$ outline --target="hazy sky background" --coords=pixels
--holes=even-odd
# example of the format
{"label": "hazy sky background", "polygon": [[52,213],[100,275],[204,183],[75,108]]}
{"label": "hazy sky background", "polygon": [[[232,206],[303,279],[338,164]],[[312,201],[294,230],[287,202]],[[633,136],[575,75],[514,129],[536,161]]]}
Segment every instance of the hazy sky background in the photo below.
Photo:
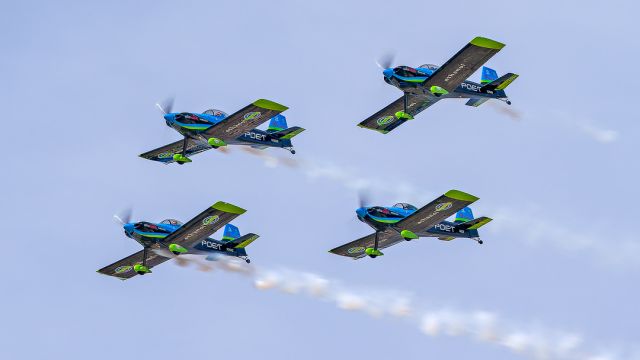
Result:
{"label": "hazy sky background", "polygon": [[[514,359],[523,357],[507,349],[461,337],[429,337],[403,322],[341,311],[326,302],[274,292],[257,292],[249,279],[223,272],[205,273],[168,263],[154,269],[153,275],[124,282],[96,274],[95,270],[140,249],[112,220],[113,214],[133,205],[135,220],[159,221],[169,217],[187,220],[220,199],[249,209],[235,224],[262,237],[247,249],[256,266],[314,272],[347,285],[411,293],[420,306],[461,311],[483,310],[497,313],[517,331],[535,330],[548,335],[555,329],[581,335],[585,352],[623,359],[638,358],[640,246],[635,227],[638,176],[637,145],[638,131],[636,65],[639,54],[636,1],[445,2],[249,1],[218,2],[192,1],[85,2],[3,1],[0,16],[0,95],[4,117],[1,139],[5,149],[0,214],[3,219],[3,279],[0,357],[5,359],[226,358],[293,358]],[[396,51],[396,65],[442,64],[474,36],[487,36],[508,45],[487,64],[501,74],[512,72],[522,75],[506,90],[513,102],[508,115],[502,102],[467,108],[460,100],[444,100],[387,136],[358,128],[356,124],[402,94],[385,83],[373,60],[387,51]],[[230,113],[261,97],[288,105],[287,122],[308,129],[293,140],[298,154],[270,148],[268,154],[302,160],[299,168],[267,167],[262,159],[236,149],[227,155],[213,151],[194,156],[191,165],[167,166],[138,158],[138,154],[180,138],[166,126],[154,103],[175,94],[175,111],[201,111],[214,107]],[[388,249],[383,259],[354,261],[326,253],[328,249],[371,232],[355,218],[358,184],[370,190],[373,203],[387,205],[402,201],[420,205],[454,187],[481,197],[473,212],[496,219],[480,230],[485,242],[421,240]]]}

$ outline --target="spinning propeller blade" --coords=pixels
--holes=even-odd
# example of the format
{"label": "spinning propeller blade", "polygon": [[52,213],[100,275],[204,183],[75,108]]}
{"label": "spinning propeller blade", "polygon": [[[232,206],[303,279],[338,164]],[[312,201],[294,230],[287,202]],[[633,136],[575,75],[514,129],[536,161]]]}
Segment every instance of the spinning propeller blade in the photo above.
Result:
{"label": "spinning propeller blade", "polygon": [[159,103],[156,103],[156,106],[165,114],[171,113],[172,111],[173,106],[174,102],[174,97],[170,97]]}
{"label": "spinning propeller blade", "polygon": [[131,208],[127,208],[119,214],[115,214],[113,217],[115,221],[122,225],[129,223],[131,220],[132,210]]}
{"label": "spinning propeller blade", "polygon": [[375,61],[378,67],[379,67],[384,70],[385,69],[391,68],[394,62],[395,54],[390,52],[387,52],[381,56]]}
{"label": "spinning propeller blade", "polygon": [[360,208],[364,207],[368,207],[370,203],[370,199],[368,193],[364,192],[365,191],[360,191],[358,194],[359,206]]}

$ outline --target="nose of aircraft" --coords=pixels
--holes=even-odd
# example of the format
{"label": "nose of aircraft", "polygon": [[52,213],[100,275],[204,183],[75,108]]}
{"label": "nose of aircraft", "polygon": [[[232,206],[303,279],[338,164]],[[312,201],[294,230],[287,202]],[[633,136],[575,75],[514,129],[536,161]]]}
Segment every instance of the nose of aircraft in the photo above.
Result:
{"label": "nose of aircraft", "polygon": [[132,223],[127,223],[123,225],[125,232],[129,234],[133,232],[134,228],[134,224]]}
{"label": "nose of aircraft", "polygon": [[384,70],[383,69],[383,74],[386,78],[390,79],[393,75],[393,70],[392,68],[388,68]]}
{"label": "nose of aircraft", "polygon": [[363,207],[356,209],[356,213],[358,217],[358,218],[360,221],[364,221],[365,216],[366,218],[367,212],[367,208]]}
{"label": "nose of aircraft", "polygon": [[173,121],[175,118],[175,114],[169,113],[164,115],[164,119],[167,121]]}

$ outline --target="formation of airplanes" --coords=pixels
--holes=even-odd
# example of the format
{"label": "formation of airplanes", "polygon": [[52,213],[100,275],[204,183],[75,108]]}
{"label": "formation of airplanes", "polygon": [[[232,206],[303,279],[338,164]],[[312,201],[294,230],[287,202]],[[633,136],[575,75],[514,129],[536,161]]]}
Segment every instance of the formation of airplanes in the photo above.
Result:
{"label": "formation of airplanes", "polygon": [[[402,96],[357,125],[385,134],[413,119],[421,112],[442,99],[451,98],[468,98],[466,105],[476,107],[491,99],[511,103],[504,90],[519,76],[511,72],[499,77],[496,71],[483,65],[504,47],[503,43],[477,36],[441,66],[423,65],[417,67],[401,66],[392,67],[390,60],[381,64],[384,81],[402,91]],[[99,273],[124,280],[153,272],[152,268],[169,260],[186,254],[199,255],[212,262],[222,256],[236,257],[250,263],[245,247],[260,237],[253,233],[242,234],[231,222],[247,210],[230,203],[218,201],[184,224],[176,219],[167,219],[160,222],[140,221],[132,222],[130,214],[118,218],[126,236],[143,246],[141,250],[100,269]],[[229,146],[247,146],[255,149],[282,148],[295,155],[291,139],[304,131],[300,126],[288,127],[284,112],[288,107],[267,99],[259,99],[230,115],[220,110],[212,109],[201,112],[173,112],[173,99],[157,106],[163,111],[166,125],[177,131],[183,138],[177,141],[144,153],[140,157],[166,164],[175,163],[182,165],[191,162],[194,154]],[[334,248],[328,252],[354,259],[366,257],[375,258],[383,255],[381,250],[396,244],[429,236],[445,241],[463,238],[482,243],[477,229],[493,220],[487,217],[474,218],[470,205],[479,199],[475,196],[458,190],[451,190],[420,208],[403,202],[390,206],[361,206],[356,211],[357,218],[374,229],[372,234]],[[482,67],[481,81],[477,83],[467,79]],[[222,237],[218,240],[211,237],[224,227]],[[263,130],[257,128],[268,121],[268,128]]]}

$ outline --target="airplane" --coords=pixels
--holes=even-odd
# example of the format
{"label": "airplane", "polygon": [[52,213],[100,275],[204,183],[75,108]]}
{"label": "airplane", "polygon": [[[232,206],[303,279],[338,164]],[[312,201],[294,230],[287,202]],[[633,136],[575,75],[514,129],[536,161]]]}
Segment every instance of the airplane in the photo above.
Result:
{"label": "airplane", "polygon": [[[280,104],[264,99],[260,99],[231,115],[219,110],[213,109],[206,110],[202,113],[192,113],[186,112],[172,113],[173,100],[167,101],[164,106],[156,104],[164,114],[165,124],[182,134],[184,139],[138,155],[143,158],[169,164],[175,162],[181,165],[192,161],[189,156],[211,149],[215,149],[229,145],[247,145],[260,150],[270,147],[284,148],[295,154],[292,144],[290,139],[306,130],[300,127],[294,127],[288,128],[286,118],[280,113],[289,108]],[[255,128],[270,119],[269,126],[266,131]]]}
{"label": "airplane", "polygon": [[404,95],[357,125],[386,134],[407,121],[412,119],[419,113],[444,98],[469,98],[465,105],[477,107],[490,99],[496,99],[512,105],[504,90],[510,84],[517,78],[518,74],[508,73],[499,78],[495,70],[485,67],[482,71],[481,83],[465,80],[470,76],[506,45],[493,40],[481,37],[477,37],[472,40],[442,66],[427,64],[415,68],[404,66],[391,67],[392,58],[388,57],[379,65],[383,69],[384,81],[402,90]]}
{"label": "airplane", "polygon": [[[212,261],[221,256],[237,257],[251,263],[245,248],[260,236],[250,233],[241,236],[238,227],[228,223],[247,210],[231,204],[219,201],[189,221],[185,225],[174,219],[166,219],[159,223],[155,223],[143,221],[133,223],[129,220],[130,215],[125,216],[123,220],[116,217],[122,224],[126,236],[133,239],[143,246],[142,250],[115,262],[97,271],[99,273],[125,280],[135,276],[150,273],[152,268],[176,256],[183,254],[207,255],[206,259]],[[219,229],[225,226],[224,234],[221,240],[208,238]]]}
{"label": "airplane", "polygon": [[[373,258],[384,255],[380,250],[404,241],[409,241],[423,237],[435,237],[441,240],[448,241],[458,238],[469,238],[482,244],[479,234],[477,229],[493,220],[487,217],[480,217],[474,220],[472,210],[467,206],[479,199],[474,196],[458,190],[451,190],[418,210],[414,205],[399,203],[389,207],[376,206],[368,207],[363,206],[357,209],[356,213],[359,220],[374,228],[374,233],[335,248],[328,252],[352,258],[356,260],[366,256]],[[455,213],[456,217],[453,222],[445,220]]]}

